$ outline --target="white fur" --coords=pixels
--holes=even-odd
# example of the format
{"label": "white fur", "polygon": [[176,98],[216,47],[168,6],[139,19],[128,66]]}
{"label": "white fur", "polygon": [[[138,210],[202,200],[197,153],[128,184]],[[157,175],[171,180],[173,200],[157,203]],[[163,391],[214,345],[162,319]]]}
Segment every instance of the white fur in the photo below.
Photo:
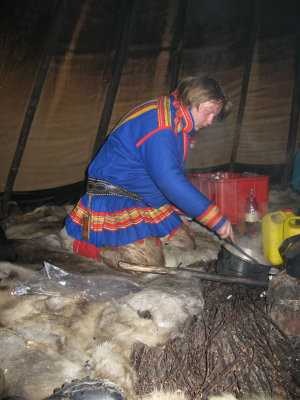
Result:
{"label": "white fur", "polygon": [[[241,398],[244,400],[279,400],[279,398],[277,397],[271,397],[262,393],[258,395],[252,395],[244,397]],[[237,398],[233,395],[229,393],[224,393],[220,395],[213,395],[208,397],[209,400],[237,400]]]}
{"label": "white fur", "polygon": [[175,391],[168,391],[158,390],[154,390],[153,392],[147,395],[142,397],[140,400],[186,400],[187,398],[183,392],[179,390]]}
{"label": "white fur", "polygon": [[[177,280],[172,277],[157,277],[146,284],[146,288],[140,292],[129,295],[116,301],[98,302],[90,302],[80,299],[31,295],[20,297],[11,296],[8,289],[0,291],[0,323],[0,362],[10,394],[18,395],[33,400],[39,400],[50,395],[56,387],[60,387],[65,382],[89,376],[110,380],[123,389],[128,400],[138,400],[133,390],[136,374],[130,362],[130,357],[133,344],[140,341],[151,347],[165,342],[180,329],[180,325],[191,315],[202,312],[204,303],[198,284],[187,279]],[[139,400],[185,400],[184,392],[155,391]],[[218,399],[211,396],[210,400],[236,400],[232,395],[224,395]],[[137,311],[150,311],[151,319],[141,318]],[[258,400],[255,396],[252,400]]]}
{"label": "white fur", "polygon": [[174,293],[170,293],[157,289],[153,289],[149,288],[128,297],[126,303],[136,311],[150,311],[152,319],[159,327],[169,329],[175,332],[186,319],[192,315],[199,313],[203,310],[204,300],[203,300],[200,289],[198,296],[190,295],[179,290]]}
{"label": "white fur", "polygon": [[[179,332],[187,317],[203,312],[204,303],[198,282],[187,275],[181,275],[180,279],[153,276],[149,274],[143,281],[145,288],[140,292],[129,295],[116,301],[96,302],[89,302],[82,299],[29,295],[21,297],[11,296],[10,288],[17,281],[27,280],[34,273],[30,270],[10,263],[0,263],[0,279],[9,289],[0,290],[0,364],[5,376],[9,394],[22,396],[31,400],[39,400],[50,395],[55,388],[76,378],[80,379],[88,375],[113,381],[127,393],[127,400],[138,400],[133,391],[135,373],[129,359],[133,344],[140,341],[151,347],[165,342]],[[7,227],[13,237],[38,237],[34,242],[40,246],[48,246],[60,248],[61,239],[68,251],[72,249],[73,240],[66,236],[64,231],[50,235],[44,234],[55,231],[56,225],[51,226],[51,221],[56,220],[47,216],[49,210],[45,208],[26,215],[20,219],[11,220]],[[179,264],[185,266],[201,260],[207,261],[216,258],[220,243],[218,237],[198,224],[192,224],[196,232],[197,250],[189,252],[180,250],[166,246],[164,250],[167,258],[167,266],[174,268]],[[156,391],[139,400],[185,400],[184,392]],[[50,225],[41,233],[34,228],[42,225],[29,222],[46,221],[48,225],[50,219]],[[210,400],[235,400],[234,396],[225,394],[221,397],[210,397]],[[149,311],[151,319],[141,318],[138,312]],[[57,213],[58,221],[64,214],[64,210],[50,209]],[[265,398],[262,396],[251,399]]]}
{"label": "white fur", "polygon": [[165,263],[167,268],[173,268],[184,267],[202,260],[210,260],[214,258],[214,252],[206,250],[207,251],[197,249],[193,250],[185,250],[177,247],[169,246],[163,246],[163,250],[165,257]]}
{"label": "white fur", "polygon": [[91,370],[90,374],[93,378],[97,377],[102,379],[106,379],[116,383],[120,387],[125,389],[131,391],[132,384],[136,378],[135,372],[131,365],[129,358],[124,355],[122,344],[106,341],[97,346],[94,350],[90,364],[91,364]]}
{"label": "white fur", "polygon": [[[154,287],[165,282],[161,289],[145,290],[145,295],[133,294],[117,301],[97,302],[88,302],[84,300],[61,297],[50,297],[39,295],[28,295],[21,297],[11,296],[8,290],[0,291],[0,321],[4,327],[0,329],[0,364],[4,370],[8,387],[13,388],[12,394],[28,397],[32,400],[38,400],[51,394],[54,388],[75,378],[82,378],[87,375],[112,380],[128,394],[128,400],[134,399],[132,385],[135,379],[135,373],[130,362],[131,349],[134,343],[141,342],[151,346],[166,342],[183,321],[189,316],[192,309],[197,310],[204,304],[200,293],[200,301],[193,295],[184,294],[168,279],[154,279]],[[153,305],[150,311],[153,315],[151,319],[146,319],[139,316],[137,310],[143,309],[145,305]],[[190,285],[192,284],[180,282],[180,286]],[[171,322],[168,324],[168,315]]]}
{"label": "white fur", "polygon": [[187,250],[169,245],[164,245],[163,248],[165,259],[166,267],[169,268],[185,267],[200,261],[206,262],[217,259],[221,246],[222,241],[220,239],[215,233],[209,230],[202,225],[192,220],[191,227],[195,233],[195,237],[196,249],[192,250]]}

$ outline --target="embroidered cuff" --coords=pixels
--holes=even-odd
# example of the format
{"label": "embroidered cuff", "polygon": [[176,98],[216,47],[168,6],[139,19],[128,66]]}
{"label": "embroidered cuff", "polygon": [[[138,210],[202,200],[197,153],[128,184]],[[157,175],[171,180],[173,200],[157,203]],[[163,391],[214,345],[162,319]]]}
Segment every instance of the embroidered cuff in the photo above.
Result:
{"label": "embroidered cuff", "polygon": [[223,218],[225,223],[225,217],[224,215],[218,207],[212,204],[211,204],[205,212],[195,219],[206,226],[212,230],[216,230],[220,227],[217,227]]}
{"label": "embroidered cuff", "polygon": [[181,215],[185,215],[185,213],[176,207],[174,205],[174,209],[176,212],[177,213]]}

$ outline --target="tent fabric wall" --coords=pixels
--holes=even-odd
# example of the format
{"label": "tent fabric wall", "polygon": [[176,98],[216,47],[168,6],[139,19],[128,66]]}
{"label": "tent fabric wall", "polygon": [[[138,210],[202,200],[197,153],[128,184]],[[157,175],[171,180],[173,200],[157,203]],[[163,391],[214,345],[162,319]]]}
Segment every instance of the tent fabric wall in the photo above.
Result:
{"label": "tent fabric wall", "polygon": [[37,72],[45,41],[53,19],[53,11],[50,2],[45,1],[43,10],[32,2],[26,6],[20,2],[9,2],[4,6],[4,2],[1,3],[3,9],[0,12],[1,23],[0,46],[0,77],[1,81],[0,98],[0,135],[1,141],[0,152],[1,164],[0,175],[1,189],[3,190],[19,136],[24,118],[28,101],[31,93],[34,82],[34,78]]}
{"label": "tent fabric wall", "polygon": [[[290,116],[294,74],[295,42],[296,22],[298,18],[296,3],[291,8],[278,2],[261,2],[264,5],[259,23],[251,69],[243,121],[236,162],[240,164],[278,166],[284,163],[286,150]],[[229,32],[222,31],[216,32],[216,27],[206,26],[214,32],[206,34],[208,40],[203,47],[194,49],[193,56],[204,69],[220,80],[234,105],[233,112],[222,125],[216,124],[201,133],[198,138],[198,144],[191,152],[187,168],[193,169],[208,168],[219,165],[227,165],[230,160],[234,132],[241,92],[241,85],[247,53],[251,26],[251,18],[244,17],[253,15],[253,2],[231,2],[231,12],[223,10],[220,18],[225,26],[237,27]],[[300,139],[300,132],[298,128],[298,143]],[[206,3],[207,11],[210,5]],[[218,2],[221,10],[221,2]]]}
{"label": "tent fabric wall", "polygon": [[[113,71],[116,53],[120,40],[127,1],[91,0],[72,0],[68,4],[56,46],[14,186],[14,192],[45,190],[75,184],[84,180],[87,167],[90,161],[106,94]],[[254,50],[241,135],[237,153],[237,165],[261,166],[273,166],[275,172],[277,166],[284,163],[287,144],[294,75],[295,44],[299,11],[299,1],[289,0],[284,3],[266,0],[262,2],[263,8]],[[200,72],[209,74],[221,82],[234,105],[233,113],[221,124],[217,122],[208,129],[204,129],[199,133],[196,147],[191,150],[188,169],[210,169],[229,165],[245,63],[247,55],[253,12],[253,0],[227,0],[205,1],[189,0],[188,4],[181,60],[180,77]],[[0,171],[0,192],[4,190],[7,178],[28,103],[58,3],[49,0],[37,1],[11,0],[1,14],[3,33],[0,40],[0,75],[1,79],[0,116],[0,130],[2,167]],[[169,92],[173,65],[174,53],[179,47],[175,40],[181,0],[147,1],[136,0],[129,46],[109,126],[108,133],[123,115],[133,107],[144,101]],[[300,140],[300,130],[298,129],[297,144]]]}
{"label": "tent fabric wall", "polygon": [[[241,135],[237,155],[237,163],[259,165],[284,165],[288,136],[293,88],[293,76],[294,42],[293,38],[288,37],[283,40],[277,40],[277,48],[283,59],[273,60],[270,54],[268,63],[260,61],[256,46],[252,64]],[[220,164],[227,164],[229,159],[232,146],[234,124],[237,117],[236,113],[240,95],[242,72],[239,68],[231,71],[231,77],[234,77],[230,85],[226,89],[234,103],[234,109],[228,120],[221,124],[215,123],[213,127],[206,129],[198,139],[200,145],[195,147],[191,152],[188,166],[192,168],[203,167],[209,167]],[[298,127],[298,143],[300,139],[300,131]],[[272,45],[271,42],[264,45]]]}
{"label": "tent fabric wall", "polygon": [[[84,179],[85,168],[89,163],[102,107],[108,80],[110,76],[119,32],[113,28],[114,24],[120,26],[122,19],[122,8],[118,2],[113,2],[112,8],[107,5],[111,2],[101,3],[88,1],[84,2],[69,2],[61,34],[58,41],[56,53],[52,58],[47,77],[37,109],[23,157],[15,183],[14,190],[23,191],[45,189],[75,183]],[[7,160],[5,167],[2,171],[1,183],[4,184],[8,171],[24,114],[31,87],[30,85],[24,96],[23,107],[18,126],[11,124],[10,129],[14,134],[15,142],[9,141],[11,158],[3,147],[3,159]],[[14,82],[15,76],[10,77],[7,90],[16,98],[15,103],[20,103],[18,87]],[[36,75],[33,71],[27,75],[31,77],[31,86]],[[11,132],[7,129],[0,136],[11,136]],[[102,37],[109,37],[108,41],[98,40]],[[11,118],[19,116],[13,113]],[[11,67],[8,61],[7,70]],[[5,103],[2,109],[5,113]],[[14,50],[9,49],[12,55]],[[10,94],[6,97],[11,98]]]}

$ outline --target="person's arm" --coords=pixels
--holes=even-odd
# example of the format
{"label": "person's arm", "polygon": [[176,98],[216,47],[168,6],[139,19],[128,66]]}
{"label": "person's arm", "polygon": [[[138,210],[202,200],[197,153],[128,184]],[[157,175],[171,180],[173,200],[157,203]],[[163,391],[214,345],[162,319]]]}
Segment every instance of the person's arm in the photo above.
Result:
{"label": "person's arm", "polygon": [[186,214],[196,219],[214,231],[220,230],[220,236],[232,235],[228,226],[231,226],[230,222],[226,223],[226,228],[221,229],[227,219],[215,205],[195,187],[191,184],[185,176],[181,166],[181,161],[178,154],[178,144],[174,132],[170,129],[164,129],[154,134],[140,146],[140,153],[141,161],[152,179],[156,185],[168,200]]}

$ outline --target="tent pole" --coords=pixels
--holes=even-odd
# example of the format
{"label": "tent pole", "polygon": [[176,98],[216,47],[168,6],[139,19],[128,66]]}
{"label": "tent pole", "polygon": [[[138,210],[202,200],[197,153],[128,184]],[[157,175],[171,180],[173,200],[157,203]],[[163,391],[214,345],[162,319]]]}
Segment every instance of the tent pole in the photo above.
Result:
{"label": "tent pole", "polygon": [[241,93],[239,106],[233,142],[230,166],[229,170],[232,172],[234,171],[239,143],[240,138],[243,119],[246,100],[248,88],[249,79],[251,70],[251,66],[252,62],[256,39],[257,32],[259,24],[261,11],[260,6],[261,8],[260,0],[256,0],[254,6],[252,25],[250,36],[250,40],[244,71]]}
{"label": "tent pole", "polygon": [[289,130],[285,162],[281,183],[283,186],[289,185],[293,168],[294,154],[296,146],[297,134],[299,118],[300,106],[300,33],[299,31],[296,38],[295,51],[294,74],[293,96],[291,108]]}
{"label": "tent pole", "polygon": [[120,43],[117,51],[114,68],[112,74],[106,96],[100,120],[92,154],[93,159],[105,141],[106,135],[111,117],[112,112],[120,81],[127,54],[128,48],[129,46],[131,26],[135,4],[135,0],[128,0],[128,4],[120,37]]}
{"label": "tent pole", "polygon": [[181,65],[184,37],[187,11],[188,7],[188,0],[180,0],[179,9],[178,8],[177,28],[175,34],[175,44],[176,48],[174,49],[173,54],[171,65],[172,70],[171,71],[171,76],[170,91],[173,91],[176,87],[178,83],[179,74]]}
{"label": "tent pole", "polygon": [[67,0],[62,1],[58,1],[58,7],[57,11],[49,36],[44,52],[42,56],[41,62],[35,83],[24,119],[14,157],[10,169],[3,195],[2,202],[2,207],[10,200],[11,194],[19,168],[25,149],[26,144],[37,107],[44,84],[47,74],[49,66],[63,18]]}

